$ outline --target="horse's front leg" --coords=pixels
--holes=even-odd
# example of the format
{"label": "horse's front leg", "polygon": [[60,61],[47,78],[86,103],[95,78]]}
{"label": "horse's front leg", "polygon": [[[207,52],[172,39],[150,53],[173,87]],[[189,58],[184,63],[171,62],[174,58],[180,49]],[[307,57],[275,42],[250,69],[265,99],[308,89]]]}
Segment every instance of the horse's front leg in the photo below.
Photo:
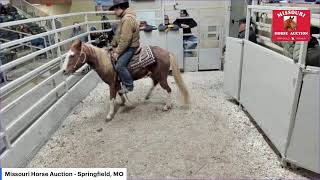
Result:
{"label": "horse's front leg", "polygon": [[107,116],[107,121],[113,120],[112,119],[114,116],[115,109],[116,95],[116,87],[115,85],[111,85],[110,88],[110,105],[109,112]]}
{"label": "horse's front leg", "polygon": [[119,93],[119,91],[121,88],[120,82],[119,84],[117,81],[115,88],[116,86],[116,92],[118,92],[118,94],[120,97],[121,102],[120,100],[120,106],[125,106],[126,102],[126,100],[123,94]]}

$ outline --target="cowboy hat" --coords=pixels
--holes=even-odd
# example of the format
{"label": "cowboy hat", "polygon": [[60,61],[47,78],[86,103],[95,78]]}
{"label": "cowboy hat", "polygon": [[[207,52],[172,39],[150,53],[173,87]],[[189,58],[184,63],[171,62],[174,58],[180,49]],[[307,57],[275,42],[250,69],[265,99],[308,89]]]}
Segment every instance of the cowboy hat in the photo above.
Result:
{"label": "cowboy hat", "polygon": [[110,7],[109,10],[112,11],[116,8],[114,7],[118,7],[117,6],[125,3],[129,3],[128,0],[113,0],[113,6]]}

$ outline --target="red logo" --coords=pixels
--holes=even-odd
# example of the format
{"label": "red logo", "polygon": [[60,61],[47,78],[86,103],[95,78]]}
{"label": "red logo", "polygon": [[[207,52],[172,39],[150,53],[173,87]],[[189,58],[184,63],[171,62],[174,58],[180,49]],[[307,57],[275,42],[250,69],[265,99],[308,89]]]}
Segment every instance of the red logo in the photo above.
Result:
{"label": "red logo", "polygon": [[309,41],[310,39],[310,10],[273,10],[272,31],[272,41]]}

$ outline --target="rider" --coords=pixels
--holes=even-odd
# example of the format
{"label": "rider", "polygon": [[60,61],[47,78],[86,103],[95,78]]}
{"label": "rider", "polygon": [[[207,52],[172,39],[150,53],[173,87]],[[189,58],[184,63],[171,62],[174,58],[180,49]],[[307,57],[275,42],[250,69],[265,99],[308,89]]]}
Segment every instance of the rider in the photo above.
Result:
{"label": "rider", "polygon": [[121,18],[120,23],[117,28],[116,34],[112,41],[112,45],[114,48],[113,57],[117,62],[115,66],[116,71],[117,71],[124,86],[120,91],[120,93],[126,93],[133,90],[134,85],[133,84],[133,79],[127,68],[127,66],[129,63],[136,50],[140,45],[139,38],[140,40],[139,31],[139,24],[136,18],[135,12],[130,8],[129,9],[129,4],[128,0],[114,0],[114,5],[109,9],[114,10],[117,17]]}

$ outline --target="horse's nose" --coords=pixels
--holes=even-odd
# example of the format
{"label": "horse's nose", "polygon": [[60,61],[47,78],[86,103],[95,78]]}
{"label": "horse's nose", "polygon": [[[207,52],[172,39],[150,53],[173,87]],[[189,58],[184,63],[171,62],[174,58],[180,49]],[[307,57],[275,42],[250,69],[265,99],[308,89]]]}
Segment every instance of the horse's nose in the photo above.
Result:
{"label": "horse's nose", "polygon": [[67,74],[66,70],[64,70],[62,71],[63,75],[66,75]]}

